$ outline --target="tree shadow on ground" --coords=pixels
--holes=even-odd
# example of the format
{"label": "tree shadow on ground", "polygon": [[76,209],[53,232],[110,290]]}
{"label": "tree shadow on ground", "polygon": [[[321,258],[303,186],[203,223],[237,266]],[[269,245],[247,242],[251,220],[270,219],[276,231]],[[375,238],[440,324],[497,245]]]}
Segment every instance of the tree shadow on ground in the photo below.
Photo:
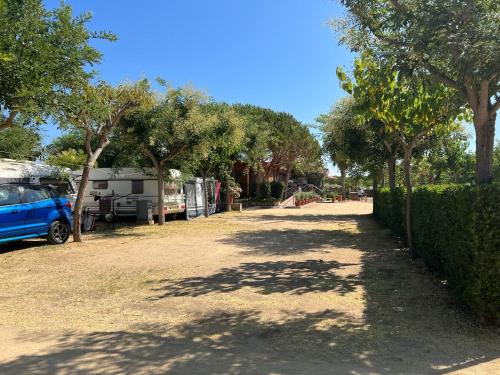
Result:
{"label": "tree shadow on ground", "polygon": [[310,252],[326,253],[331,246],[341,247],[351,247],[355,245],[353,239],[353,234],[346,231],[338,230],[317,230],[295,229],[273,229],[269,230],[247,231],[236,232],[229,237],[219,240],[222,244],[246,248],[245,255],[295,255]]}
{"label": "tree shadow on ground", "polygon": [[[474,371],[473,366],[480,364],[487,366],[482,373],[498,373],[498,367],[491,362],[500,357],[499,333],[493,328],[479,326],[457,303],[439,281],[426,271],[420,262],[411,260],[406,250],[398,248],[398,244],[385,232],[377,231],[377,225],[370,220],[359,219],[360,233],[356,234],[357,247],[362,253],[362,271],[355,279],[339,278],[331,271],[351,265],[332,262],[311,261],[246,263],[239,267],[224,269],[212,276],[177,280],[164,280],[153,299],[180,296],[197,296],[207,293],[223,293],[250,285],[259,293],[305,293],[309,290],[346,292],[359,285],[363,288],[365,305],[362,317],[354,317],[338,310],[330,309],[317,312],[282,310],[284,318],[273,320],[264,317],[265,311],[250,310],[232,311],[213,311],[178,326],[154,325],[140,325],[124,331],[93,332],[89,333],[73,332],[54,337],[55,344],[40,353],[21,356],[11,361],[0,363],[0,374],[156,374],[224,374],[239,375],[262,374],[437,374],[448,374],[454,371]],[[30,334],[17,339],[29,343],[51,339],[44,335]]]}
{"label": "tree shadow on ground", "polygon": [[18,241],[0,244],[0,254],[4,254],[16,251],[47,247],[47,249],[49,245],[45,239],[39,238],[41,239],[34,239],[30,240]]}
{"label": "tree shadow on ground", "polygon": [[210,293],[229,293],[245,287],[251,287],[257,293],[263,294],[280,293],[286,293],[299,295],[307,293],[333,291],[343,294],[353,291],[359,282],[356,276],[339,277],[334,271],[357,264],[342,264],[335,261],[308,260],[304,261],[285,261],[254,263],[243,263],[237,267],[231,268],[224,268],[217,273],[206,277],[194,277],[177,280],[164,279],[157,282],[158,286],[151,290],[157,295],[150,297],[151,301],[170,297],[187,296],[198,296]]}
{"label": "tree shadow on ground", "polygon": [[[436,346],[419,338],[378,332],[378,327],[368,323],[354,323],[350,317],[334,310],[326,310],[316,313],[295,312],[279,322],[262,320],[258,311],[245,310],[232,313],[218,312],[196,319],[179,327],[169,327],[158,324],[135,327],[129,331],[115,331],[84,333],[70,332],[56,338],[57,342],[43,353],[23,356],[9,362],[0,363],[0,373],[5,374],[138,374],[225,374],[238,375],[261,374],[380,374],[445,374],[481,363],[490,361],[498,356],[498,350],[487,353],[472,348],[463,353],[462,342],[451,342],[452,338],[444,338],[446,345]],[[31,334],[18,339],[29,342],[48,340],[47,336],[38,336]]]}

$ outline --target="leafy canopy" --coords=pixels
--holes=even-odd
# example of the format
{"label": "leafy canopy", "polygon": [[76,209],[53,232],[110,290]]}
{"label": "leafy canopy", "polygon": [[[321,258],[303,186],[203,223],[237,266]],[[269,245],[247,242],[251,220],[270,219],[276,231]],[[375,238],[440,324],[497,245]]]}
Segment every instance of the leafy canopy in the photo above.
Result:
{"label": "leafy canopy", "polygon": [[72,18],[71,6],[63,4],[53,10],[46,10],[41,0],[0,0],[0,127],[7,127],[12,125],[15,118],[19,115],[36,122],[41,122],[47,116],[58,110],[60,100],[71,90],[81,87],[94,75],[90,67],[101,61],[101,54],[88,44],[94,38],[113,40],[117,39],[113,34],[104,32],[96,33],[88,30],[87,25],[91,18],[90,12]]}

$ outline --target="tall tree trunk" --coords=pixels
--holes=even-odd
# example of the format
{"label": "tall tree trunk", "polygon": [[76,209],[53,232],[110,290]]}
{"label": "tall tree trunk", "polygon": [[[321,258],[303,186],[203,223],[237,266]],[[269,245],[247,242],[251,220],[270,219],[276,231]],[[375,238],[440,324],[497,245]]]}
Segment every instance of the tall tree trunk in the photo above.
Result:
{"label": "tall tree trunk", "polygon": [[414,257],[416,256],[415,250],[413,245],[412,224],[412,192],[411,169],[411,159],[412,147],[410,146],[406,146],[404,152],[404,179],[406,191],[406,207],[405,211],[406,221],[406,232],[407,242],[410,250],[410,254]]}
{"label": "tall tree trunk", "polygon": [[226,211],[231,211],[231,194],[229,180],[227,177],[225,181],[226,195]]}
{"label": "tall tree trunk", "polygon": [[479,116],[474,113],[474,123],[476,135],[476,183],[480,184],[489,183],[492,181],[492,172],[493,156],[494,140],[496,116],[497,116],[496,112],[489,111],[487,116]]}
{"label": "tall tree trunk", "polygon": [[346,198],[346,168],[340,168],[341,176],[341,187],[342,197],[345,198]]}
{"label": "tall tree trunk", "polygon": [[287,189],[289,180],[290,180],[291,174],[291,166],[289,169],[287,166],[287,170],[284,186],[284,192]]}
{"label": "tall tree trunk", "polygon": [[380,172],[376,171],[378,172],[373,172],[372,181],[373,179],[372,185],[373,183],[373,190],[374,192],[378,190],[379,180],[380,176]]}
{"label": "tall tree trunk", "polygon": [[246,198],[250,198],[250,176],[251,170],[252,169],[248,168],[248,173],[246,175]]}
{"label": "tall tree trunk", "polygon": [[208,195],[206,179],[206,172],[204,171],[202,171],[203,196],[204,204],[204,216],[207,217],[209,216]]}
{"label": "tall tree trunk", "polygon": [[391,191],[395,191],[396,187],[396,156],[392,156],[387,160],[388,166],[389,186]]}
{"label": "tall tree trunk", "polygon": [[164,166],[160,165],[157,169],[158,195],[158,225],[164,225],[165,223],[164,202],[165,193],[164,186],[164,174],[163,167]]}
{"label": "tall tree trunk", "polygon": [[90,172],[92,168],[91,157],[89,157],[83,169],[80,183],[77,194],[73,218],[73,238],[74,242],[82,242],[81,227],[81,219],[83,208],[83,201],[85,193],[88,183]]}

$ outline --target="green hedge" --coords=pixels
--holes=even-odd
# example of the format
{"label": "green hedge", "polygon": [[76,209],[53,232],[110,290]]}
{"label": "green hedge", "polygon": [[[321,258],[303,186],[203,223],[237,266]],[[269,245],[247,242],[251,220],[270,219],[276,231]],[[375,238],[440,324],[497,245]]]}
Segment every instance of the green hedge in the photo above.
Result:
{"label": "green hedge", "polygon": [[271,183],[271,194],[272,198],[279,199],[281,199],[282,195],[284,191],[285,187],[284,183],[277,181],[275,181]]}
{"label": "green hedge", "polygon": [[265,182],[258,185],[258,187],[257,198],[262,200],[263,199],[270,199],[271,197],[271,185],[269,182]]}
{"label": "green hedge", "polygon": [[[494,322],[500,322],[500,185],[472,186],[441,185],[443,186],[426,186],[415,188],[413,195],[413,231],[415,251],[433,271],[446,279],[450,288],[462,301],[468,305],[483,319]],[[374,214],[381,222],[399,234],[403,233],[397,222],[400,213],[404,212],[404,194],[399,190],[393,197],[388,190],[382,190],[376,193],[374,208]]]}
{"label": "green hedge", "polygon": [[405,235],[405,196],[403,190],[399,188],[391,195],[389,189],[380,189],[374,192],[374,215],[383,225],[391,229],[396,235],[404,237]]}

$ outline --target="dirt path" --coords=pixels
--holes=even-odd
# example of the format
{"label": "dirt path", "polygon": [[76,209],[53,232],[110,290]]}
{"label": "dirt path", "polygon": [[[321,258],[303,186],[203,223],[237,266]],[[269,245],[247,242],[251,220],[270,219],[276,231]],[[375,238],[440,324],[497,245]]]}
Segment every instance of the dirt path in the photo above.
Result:
{"label": "dirt path", "polygon": [[439,282],[417,262],[411,262],[405,250],[370,218],[371,204],[354,202],[341,204],[319,204],[303,209],[274,209],[233,213],[187,222],[170,222],[165,228],[151,227],[126,228],[90,236],[84,244],[70,244],[59,247],[44,246],[42,240],[0,247],[0,374],[348,374],[500,374],[500,342],[497,330],[476,325]]}

